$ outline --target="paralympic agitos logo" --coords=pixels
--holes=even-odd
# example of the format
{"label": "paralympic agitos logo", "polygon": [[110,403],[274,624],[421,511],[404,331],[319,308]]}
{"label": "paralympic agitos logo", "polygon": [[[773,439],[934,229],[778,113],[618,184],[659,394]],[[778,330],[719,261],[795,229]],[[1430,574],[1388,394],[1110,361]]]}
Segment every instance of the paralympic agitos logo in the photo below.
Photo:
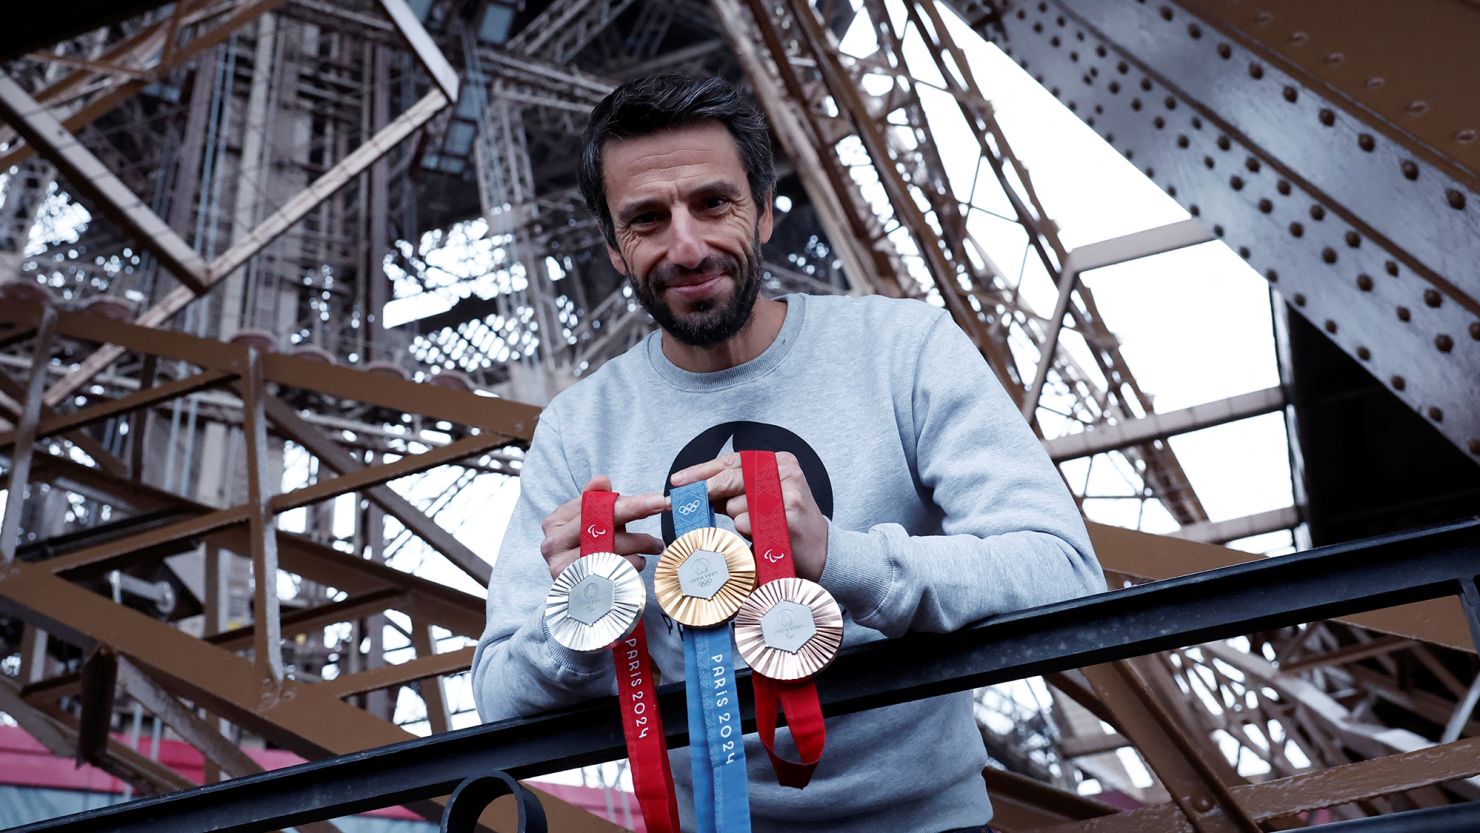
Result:
{"label": "paralympic agitos logo", "polygon": [[[830,519],[833,514],[833,491],[828,473],[820,457],[805,440],[793,432],[774,424],[746,421],[735,421],[714,426],[700,433],[684,446],[675,458],[669,471],[669,475],[689,466],[704,462],[733,451],[762,450],[791,453],[796,456],[802,468],[819,509]],[[665,512],[662,517],[662,538],[670,544],[675,538],[672,516]],[[672,487],[665,485],[665,495]]]}

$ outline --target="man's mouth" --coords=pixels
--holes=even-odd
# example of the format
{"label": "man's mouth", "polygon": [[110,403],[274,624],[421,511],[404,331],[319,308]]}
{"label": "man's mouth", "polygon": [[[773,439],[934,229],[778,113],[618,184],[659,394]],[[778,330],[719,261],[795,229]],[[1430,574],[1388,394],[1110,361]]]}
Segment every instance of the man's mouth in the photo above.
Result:
{"label": "man's mouth", "polygon": [[687,275],[669,282],[665,288],[665,292],[671,292],[684,301],[691,301],[701,299],[717,288],[720,281],[727,274],[723,272],[716,272],[708,275]]}

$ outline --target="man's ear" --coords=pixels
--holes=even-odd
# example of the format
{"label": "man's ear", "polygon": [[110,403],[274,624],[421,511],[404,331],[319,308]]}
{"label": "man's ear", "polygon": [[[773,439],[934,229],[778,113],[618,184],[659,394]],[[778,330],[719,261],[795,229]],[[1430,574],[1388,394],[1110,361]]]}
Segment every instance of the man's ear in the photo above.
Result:
{"label": "man's ear", "polygon": [[608,243],[605,248],[612,266],[617,272],[625,277],[631,275],[624,258],[621,253]]}
{"label": "man's ear", "polygon": [[772,235],[774,222],[773,212],[774,198],[774,189],[767,192],[764,202],[759,208],[759,214],[757,226],[758,240],[763,244],[767,243]]}

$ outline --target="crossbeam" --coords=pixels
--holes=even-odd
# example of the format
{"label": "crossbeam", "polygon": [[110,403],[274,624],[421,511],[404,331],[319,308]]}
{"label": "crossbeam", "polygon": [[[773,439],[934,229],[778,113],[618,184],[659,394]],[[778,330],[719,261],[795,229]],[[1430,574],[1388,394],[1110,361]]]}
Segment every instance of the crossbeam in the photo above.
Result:
{"label": "crossbeam", "polygon": [[[1272,558],[1002,615],[950,634],[918,634],[852,648],[818,679],[818,693],[828,715],[846,714],[1007,681],[1386,606],[1452,595],[1464,597],[1473,637],[1480,641],[1480,523],[1477,519]],[[24,826],[13,833],[90,833],[94,831],[169,833],[207,829],[229,833],[251,833],[444,794],[469,775],[497,770],[522,778],[623,757],[625,748],[618,711],[608,697],[575,708],[456,731],[364,752]],[[659,698],[671,746],[688,743],[683,688],[675,685],[663,688]],[[743,680],[738,681],[746,730],[753,729],[755,713]]]}

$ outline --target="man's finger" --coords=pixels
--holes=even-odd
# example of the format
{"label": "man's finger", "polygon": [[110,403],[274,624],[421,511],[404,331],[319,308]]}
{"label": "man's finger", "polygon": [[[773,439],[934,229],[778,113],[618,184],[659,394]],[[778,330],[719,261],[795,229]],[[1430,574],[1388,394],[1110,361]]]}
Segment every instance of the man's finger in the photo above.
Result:
{"label": "man's finger", "polygon": [[660,493],[650,493],[638,495],[619,497],[614,506],[614,522],[619,525],[653,516],[665,510],[668,506],[668,498]]}
{"label": "man's finger", "polygon": [[[578,496],[559,506],[548,515],[545,522],[545,528],[547,532],[555,528],[566,524],[579,517],[582,504],[582,496]],[[611,486],[609,478],[605,475],[597,475],[592,477],[582,489],[582,493],[593,490],[600,490],[609,491]]]}
{"label": "man's finger", "polygon": [[753,539],[750,515],[748,512],[735,516],[733,519],[736,530],[739,534],[747,538]]}
{"label": "man's finger", "polygon": [[739,515],[748,513],[748,500],[746,495],[742,493],[741,495],[731,498],[724,503],[723,513],[733,519]]}
{"label": "man's finger", "polygon": [[557,577],[561,572],[579,557],[579,549],[569,549],[562,551],[547,559],[547,563],[549,567],[552,580]]}
{"label": "man's finger", "polygon": [[651,535],[621,532],[617,534],[614,545],[616,553],[620,555],[651,554],[661,554],[665,548],[662,540]]}
{"label": "man's finger", "polygon": [[707,491],[710,501],[716,503],[722,500],[727,500],[745,494],[745,488],[743,472],[740,468],[723,468],[713,476],[707,479]]}
{"label": "man's finger", "polygon": [[729,469],[740,470],[741,460],[739,453],[731,453],[703,463],[688,467],[675,473],[671,478],[671,484],[676,487],[703,480],[710,480],[722,471]]}

